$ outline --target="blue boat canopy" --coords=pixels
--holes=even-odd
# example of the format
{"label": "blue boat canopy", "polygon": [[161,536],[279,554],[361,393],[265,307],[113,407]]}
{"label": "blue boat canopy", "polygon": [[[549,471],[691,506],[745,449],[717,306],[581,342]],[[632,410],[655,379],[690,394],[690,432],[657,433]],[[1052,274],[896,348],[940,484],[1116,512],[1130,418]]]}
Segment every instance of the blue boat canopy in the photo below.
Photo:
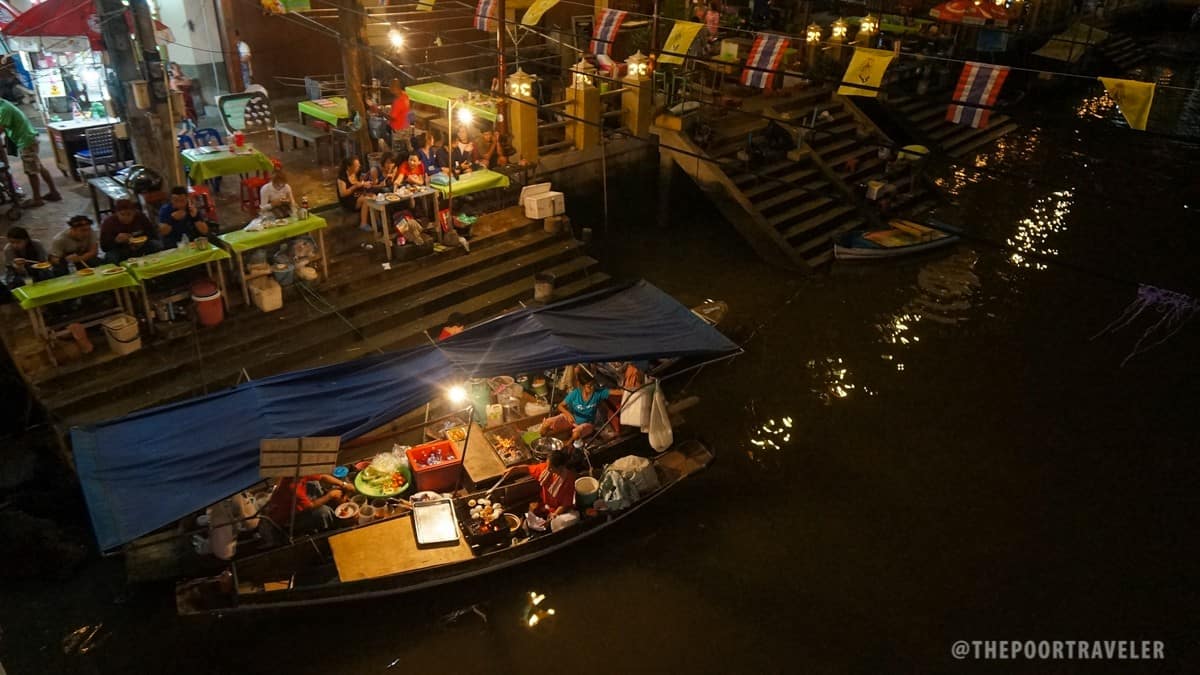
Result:
{"label": "blue boat canopy", "polygon": [[473,327],[438,344],[362,358],[338,364],[264,378],[206,396],[142,411],[112,421],[71,429],[77,469],[101,550],[114,549],[259,482],[258,460],[260,439],[276,437],[339,436],[347,442],[429,401],[450,384],[464,379],[545,369],[576,363],[690,356],[713,357],[734,353],[739,347],[678,302],[644,280],[540,308],[515,311]]}

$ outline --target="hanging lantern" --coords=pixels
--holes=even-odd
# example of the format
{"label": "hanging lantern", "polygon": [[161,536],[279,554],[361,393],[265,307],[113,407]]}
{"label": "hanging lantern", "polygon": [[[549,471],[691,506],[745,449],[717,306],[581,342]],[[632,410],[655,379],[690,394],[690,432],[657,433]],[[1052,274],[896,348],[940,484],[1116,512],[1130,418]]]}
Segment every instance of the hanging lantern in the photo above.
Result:
{"label": "hanging lantern", "polygon": [[843,19],[839,18],[832,23],[831,30],[832,39],[841,40],[845,38],[847,34],[847,24]]}
{"label": "hanging lantern", "polygon": [[822,28],[818,24],[814,23],[807,27],[806,34],[806,42],[810,44],[815,44],[820,42],[822,37]]}
{"label": "hanging lantern", "polygon": [[509,94],[514,97],[527,98],[532,97],[532,78],[526,73],[522,69],[518,68],[508,79],[508,86]]}
{"label": "hanging lantern", "polygon": [[648,58],[639,50],[626,59],[627,69],[627,73],[626,77],[633,78],[646,78],[648,71]]}

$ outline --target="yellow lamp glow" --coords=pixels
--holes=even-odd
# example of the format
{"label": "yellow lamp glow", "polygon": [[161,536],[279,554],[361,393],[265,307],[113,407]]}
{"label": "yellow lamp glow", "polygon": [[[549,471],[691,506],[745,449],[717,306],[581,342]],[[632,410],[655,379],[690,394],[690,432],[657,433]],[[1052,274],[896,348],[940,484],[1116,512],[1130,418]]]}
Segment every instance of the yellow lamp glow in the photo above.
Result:
{"label": "yellow lamp glow", "polygon": [[532,78],[526,73],[522,69],[518,68],[508,79],[508,87],[510,95],[516,97],[532,97]]}
{"label": "yellow lamp glow", "polygon": [[806,31],[806,42],[810,44],[820,43],[822,35],[822,29],[818,24],[814,23],[809,25]]}
{"label": "yellow lamp glow", "polygon": [[593,76],[596,71],[595,67],[582,58],[581,61],[572,68],[574,85],[578,88],[590,86],[593,84]]}
{"label": "yellow lamp glow", "polygon": [[466,389],[459,385],[454,385],[449,388],[446,395],[449,402],[456,405],[460,405],[466,402],[468,397]]}
{"label": "yellow lamp glow", "polygon": [[465,125],[470,125],[473,121],[473,114],[471,110],[465,107],[460,107],[456,113],[456,117],[459,123]]}
{"label": "yellow lamp glow", "polygon": [[863,18],[860,23],[860,32],[869,33],[875,32],[878,28],[878,19],[869,14]]}
{"label": "yellow lamp glow", "polygon": [[841,40],[845,38],[847,34],[847,23],[842,19],[840,18],[833,22],[831,29],[831,34],[833,39],[837,40]]}
{"label": "yellow lamp glow", "polygon": [[388,33],[388,39],[393,48],[399,49],[399,48],[403,47],[404,40],[403,36],[398,30],[393,28]]}
{"label": "yellow lamp glow", "polygon": [[648,58],[639,50],[626,59],[627,67],[627,77],[631,77],[644,78],[648,72]]}

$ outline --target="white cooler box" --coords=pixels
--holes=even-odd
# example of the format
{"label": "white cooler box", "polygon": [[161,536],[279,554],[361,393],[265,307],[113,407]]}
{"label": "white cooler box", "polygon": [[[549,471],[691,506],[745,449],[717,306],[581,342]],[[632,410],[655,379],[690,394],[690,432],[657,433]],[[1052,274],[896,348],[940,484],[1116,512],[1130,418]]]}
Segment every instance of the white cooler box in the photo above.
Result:
{"label": "white cooler box", "polygon": [[525,216],[532,219],[542,219],[565,214],[565,202],[563,193],[550,190],[551,183],[541,183],[524,187],[521,192],[520,201],[524,208]]}

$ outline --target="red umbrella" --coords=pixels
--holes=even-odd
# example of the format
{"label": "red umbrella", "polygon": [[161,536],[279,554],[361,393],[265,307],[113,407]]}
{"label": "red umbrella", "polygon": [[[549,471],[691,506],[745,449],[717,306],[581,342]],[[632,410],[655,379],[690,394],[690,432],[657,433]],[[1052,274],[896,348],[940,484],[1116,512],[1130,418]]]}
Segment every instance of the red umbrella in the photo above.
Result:
{"label": "red umbrella", "polygon": [[994,4],[991,0],[985,0],[978,2],[971,0],[950,0],[933,8],[930,12],[931,16],[943,22],[973,25],[986,25],[990,23],[996,26],[1004,26],[1008,24],[1009,19],[1005,8]]}
{"label": "red umbrella", "polygon": [[[102,29],[93,0],[47,0],[41,4],[33,5],[4,28],[2,32],[7,36],[46,37],[71,37],[86,36],[94,50],[103,50]],[[169,30],[160,22],[155,21],[156,33],[170,40]],[[127,11],[125,17],[126,24],[132,32],[132,18]]]}

